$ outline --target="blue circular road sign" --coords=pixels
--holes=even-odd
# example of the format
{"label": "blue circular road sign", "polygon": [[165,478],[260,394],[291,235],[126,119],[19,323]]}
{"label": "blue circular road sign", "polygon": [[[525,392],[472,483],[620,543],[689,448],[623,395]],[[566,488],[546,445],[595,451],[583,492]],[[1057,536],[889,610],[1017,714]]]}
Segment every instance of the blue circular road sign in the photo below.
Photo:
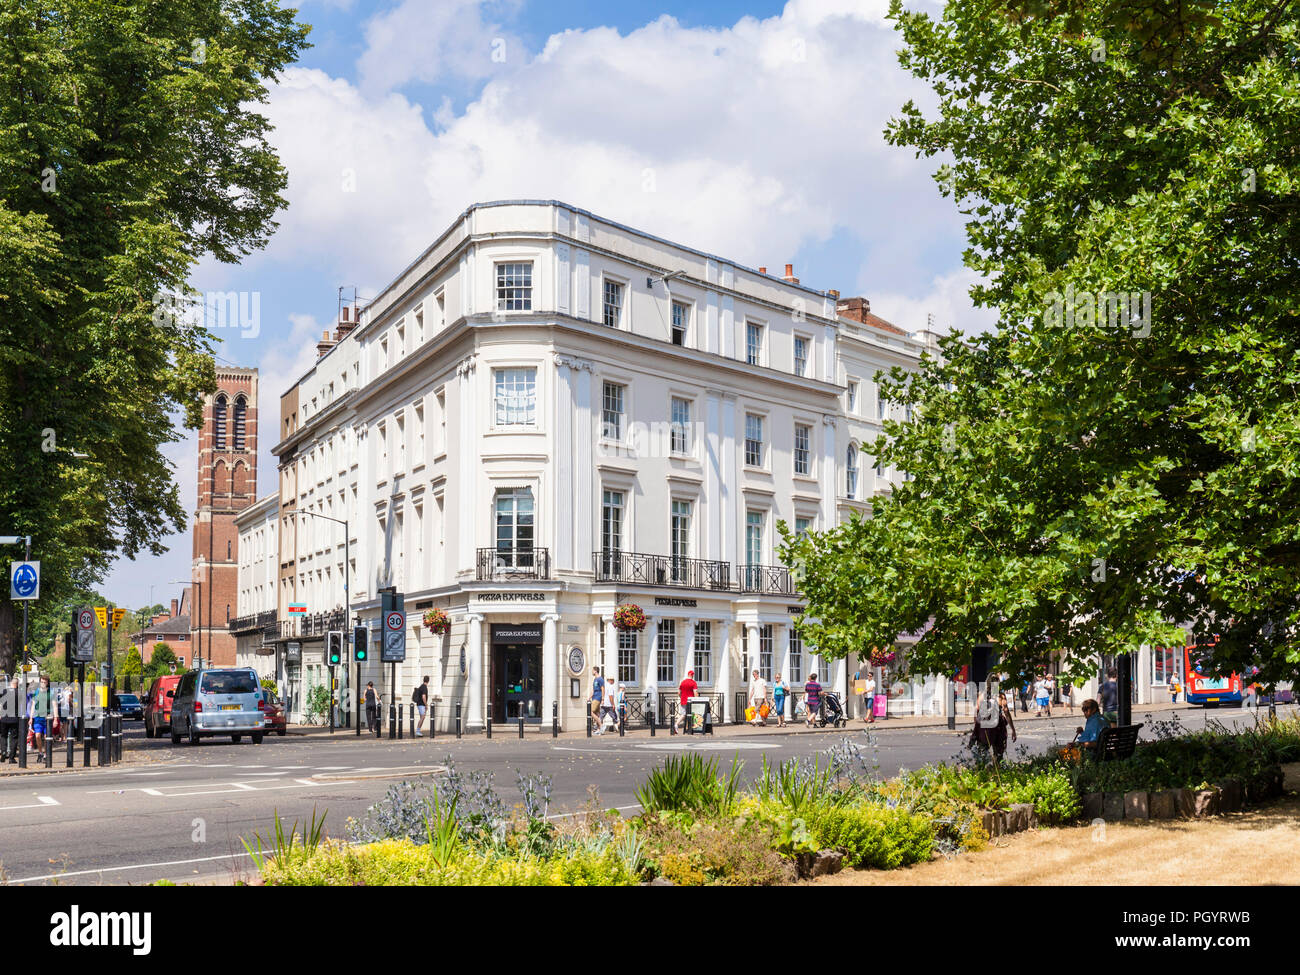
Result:
{"label": "blue circular road sign", "polygon": [[12,585],[14,593],[20,598],[30,597],[37,589],[39,582],[38,574],[31,564],[21,563],[13,570]]}

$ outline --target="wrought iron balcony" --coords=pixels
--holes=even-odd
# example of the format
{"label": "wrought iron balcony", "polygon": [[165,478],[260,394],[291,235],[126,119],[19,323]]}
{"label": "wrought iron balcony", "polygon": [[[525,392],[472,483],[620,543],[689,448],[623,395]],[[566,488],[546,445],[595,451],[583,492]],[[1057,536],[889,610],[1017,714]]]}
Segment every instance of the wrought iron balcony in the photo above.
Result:
{"label": "wrought iron balcony", "polygon": [[726,562],[642,553],[606,550],[593,553],[593,565],[596,581],[674,587],[702,590],[729,590],[733,588],[730,564]]}
{"label": "wrought iron balcony", "polygon": [[794,595],[795,589],[790,570],[784,566],[746,564],[739,567],[742,591],[749,592]]}
{"label": "wrought iron balcony", "polygon": [[277,610],[271,609],[254,614],[250,614],[232,619],[228,623],[228,630],[232,633],[250,632],[259,629],[274,628],[277,622]]}
{"label": "wrought iron balcony", "polygon": [[345,630],[348,625],[347,615],[340,606],[330,612],[291,617],[278,623],[278,637],[282,639],[322,635],[331,630]]}
{"label": "wrought iron balcony", "polygon": [[476,576],[477,581],[550,580],[549,549],[536,547],[516,548],[493,547],[477,549]]}

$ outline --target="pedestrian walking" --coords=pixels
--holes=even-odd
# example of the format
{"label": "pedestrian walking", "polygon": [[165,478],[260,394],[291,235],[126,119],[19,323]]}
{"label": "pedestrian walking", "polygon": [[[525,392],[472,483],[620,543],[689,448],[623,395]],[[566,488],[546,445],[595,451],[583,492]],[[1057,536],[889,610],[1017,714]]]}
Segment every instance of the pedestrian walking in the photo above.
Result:
{"label": "pedestrian walking", "polygon": [[752,673],[749,695],[749,705],[753,710],[753,716],[749,723],[759,726],[765,726],[765,721],[768,710],[766,683],[756,668]]}
{"label": "pedestrian walking", "polygon": [[428,703],[430,676],[425,675],[421,684],[417,686],[413,694],[412,700],[418,715],[415,735],[419,738],[423,736],[422,728],[426,718]]}
{"label": "pedestrian walking", "polygon": [[645,711],[644,716],[648,724],[657,717],[658,704],[658,698],[656,684],[648,681],[645,693]]}
{"label": "pedestrian walking", "polygon": [[1044,677],[1040,676],[1035,682],[1034,691],[1036,706],[1036,716],[1041,716],[1046,712],[1047,716],[1050,717],[1050,693],[1048,684],[1048,680]]}
{"label": "pedestrian walking", "polygon": [[973,748],[977,743],[989,749],[996,761],[1000,762],[1004,756],[1009,732],[1013,741],[1015,740],[1015,730],[1010,708],[1004,694],[999,694],[996,702],[993,698],[990,683],[984,697],[977,703],[975,725],[970,736],[969,745]]}
{"label": "pedestrian walking", "polygon": [[627,710],[626,687],[621,681],[616,684],[616,694],[615,699],[617,715],[617,720],[620,726],[626,725]]}
{"label": "pedestrian walking", "polygon": [[1173,678],[1170,683],[1171,703],[1176,704],[1180,690],[1180,685],[1177,679]]}
{"label": "pedestrian walking", "polygon": [[1068,709],[1068,713],[1071,717],[1074,712],[1074,705],[1073,701],[1074,691],[1074,686],[1068,681],[1064,683],[1061,692],[1061,699]]}
{"label": "pedestrian walking", "polygon": [[1119,692],[1118,679],[1118,672],[1116,668],[1110,668],[1107,672],[1107,678],[1099,690],[1101,717],[1113,727],[1118,723],[1118,712],[1117,714]]}
{"label": "pedestrian walking", "polygon": [[45,738],[51,731],[52,714],[54,707],[48,674],[40,677],[38,688],[35,693],[28,698],[28,714],[35,747],[37,764],[44,764]]}
{"label": "pedestrian walking", "polygon": [[603,682],[600,716],[600,721],[602,730],[614,729],[616,722],[616,682],[611,678]]}
{"label": "pedestrian walking", "polygon": [[869,669],[866,674],[863,696],[864,712],[864,723],[874,723],[875,719],[874,710],[875,710],[874,701],[876,693],[876,683],[872,673]]}
{"label": "pedestrian walking", "polygon": [[812,672],[805,684],[805,719],[808,727],[814,727],[814,722],[820,713],[822,687],[817,680],[817,672]]}
{"label": "pedestrian walking", "polygon": [[600,735],[602,731],[600,724],[600,712],[604,694],[604,680],[598,667],[592,667],[592,691],[590,701],[591,720],[593,725],[593,734]]}
{"label": "pedestrian walking", "polygon": [[0,690],[0,762],[17,762],[18,758],[20,720],[22,701],[18,678],[14,676],[10,679],[6,687]]}
{"label": "pedestrian walking", "polygon": [[379,721],[379,715],[382,702],[380,697],[374,686],[373,681],[368,681],[366,687],[364,701],[366,710],[367,726],[368,731],[375,732]]}
{"label": "pedestrian walking", "polygon": [[696,696],[698,689],[694,670],[688,670],[685,677],[679,684],[679,708],[677,717],[674,724],[681,727],[683,731],[687,730],[688,705],[690,698]]}
{"label": "pedestrian walking", "polygon": [[784,712],[786,699],[789,693],[789,686],[783,679],[780,673],[776,673],[773,684],[773,706],[777,719],[778,727],[784,727]]}

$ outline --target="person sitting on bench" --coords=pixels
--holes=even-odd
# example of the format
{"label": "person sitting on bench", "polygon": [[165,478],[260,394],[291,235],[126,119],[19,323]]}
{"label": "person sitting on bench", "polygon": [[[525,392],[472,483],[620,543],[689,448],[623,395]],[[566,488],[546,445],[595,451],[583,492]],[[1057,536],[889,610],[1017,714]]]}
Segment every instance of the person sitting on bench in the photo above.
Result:
{"label": "person sitting on bench", "polygon": [[1095,751],[1098,746],[1101,731],[1107,727],[1108,723],[1101,714],[1097,700],[1089,699],[1082,702],[1081,709],[1086,721],[1085,726],[1076,729],[1075,743],[1084,749]]}

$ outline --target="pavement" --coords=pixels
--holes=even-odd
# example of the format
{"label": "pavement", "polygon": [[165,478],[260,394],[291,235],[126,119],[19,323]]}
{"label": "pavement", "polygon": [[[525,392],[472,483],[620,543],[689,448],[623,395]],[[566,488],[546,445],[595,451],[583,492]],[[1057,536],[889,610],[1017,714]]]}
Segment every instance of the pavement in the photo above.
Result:
{"label": "pavement", "polygon": [[[699,739],[726,740],[741,738],[801,736],[870,729],[879,732],[948,728],[947,717],[940,715],[894,716],[868,723],[859,718],[850,720],[844,728],[811,728],[788,721],[782,728],[773,719],[763,726],[743,724],[715,725],[712,736],[694,736]],[[126,724],[122,760],[112,767],[168,762],[184,754],[185,745],[173,747],[167,738],[145,739],[140,724],[133,722]],[[21,769],[15,764],[0,764],[0,778],[19,775],[43,776],[85,770],[82,746],[75,746],[73,767],[66,765],[66,744],[60,743],[55,749],[52,769],[35,763],[36,752],[28,752],[28,769]],[[358,737],[353,728],[337,728],[332,734],[326,726],[290,725],[286,737],[345,745],[349,742],[365,745],[380,741],[396,743],[385,730],[380,738],[364,733]],[[1179,712],[1203,713],[1201,706],[1167,702],[1134,706],[1134,720],[1166,719]],[[1042,721],[1059,728],[1058,722],[1076,720],[1082,724],[1082,713],[1058,705],[1049,715],[1037,716],[1033,711],[1015,713],[1016,727],[1029,728]],[[525,724],[523,741],[577,741],[589,738],[583,729],[562,731],[553,739],[549,724]],[[648,727],[640,723],[626,728],[624,737],[612,731],[591,739],[598,742],[621,737],[638,740],[651,738]],[[407,728],[401,740],[404,744],[456,742],[455,734],[443,732],[412,739]],[[516,724],[494,725],[491,743],[520,741]],[[955,719],[955,731],[969,731],[974,717],[962,715]],[[463,741],[489,741],[481,731],[464,735]],[[675,738],[667,728],[658,727],[655,738]],[[89,768],[97,768],[97,752],[92,749]],[[1230,708],[1223,711],[1224,715],[1250,712]]]}

